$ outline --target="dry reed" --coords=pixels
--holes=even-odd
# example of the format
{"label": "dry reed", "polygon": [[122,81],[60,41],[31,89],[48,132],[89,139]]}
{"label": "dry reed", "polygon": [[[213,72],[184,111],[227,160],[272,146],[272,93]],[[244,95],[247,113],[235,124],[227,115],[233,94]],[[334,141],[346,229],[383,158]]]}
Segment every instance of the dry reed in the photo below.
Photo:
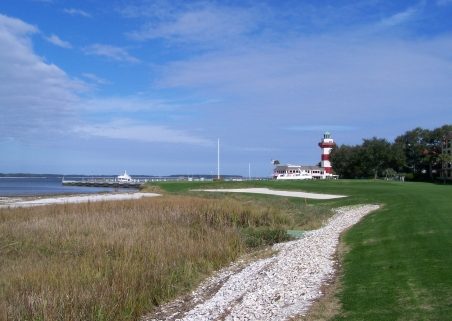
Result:
{"label": "dry reed", "polygon": [[190,197],[165,197],[156,199],[59,205],[30,208],[0,209],[0,320],[133,320],[150,311],[156,306],[190,289],[207,274],[225,265],[246,251],[247,239],[242,232],[266,227],[270,232],[292,224],[291,218],[272,208],[260,207],[231,200],[219,200]]}

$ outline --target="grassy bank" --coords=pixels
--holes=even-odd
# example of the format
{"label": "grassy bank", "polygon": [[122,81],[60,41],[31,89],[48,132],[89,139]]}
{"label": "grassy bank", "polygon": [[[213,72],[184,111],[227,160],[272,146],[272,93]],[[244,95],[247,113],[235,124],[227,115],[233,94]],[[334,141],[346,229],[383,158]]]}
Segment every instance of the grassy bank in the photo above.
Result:
{"label": "grassy bank", "polygon": [[[423,183],[404,183],[373,180],[338,180],[340,181],[287,182],[258,182],[230,183],[211,182],[204,185],[200,183],[196,188],[238,187],[267,187],[284,190],[299,190],[349,195],[348,199],[341,199],[325,201],[307,201],[312,204],[334,207],[344,205],[362,203],[377,203],[385,205],[378,212],[367,217],[344,235],[343,240],[346,251],[342,256],[343,264],[342,273],[336,296],[339,300],[339,311],[333,319],[338,320],[451,320],[452,310],[452,186],[448,186]],[[191,187],[183,183],[172,185],[161,184],[160,189],[173,193],[187,192]]]}
{"label": "grassy bank", "polygon": [[331,209],[336,206],[335,202],[322,200],[318,200],[258,194],[234,193],[218,193],[195,191],[193,190],[200,189],[233,188],[262,187],[268,187],[283,190],[300,190],[302,186],[295,184],[282,184],[278,181],[254,181],[232,182],[212,181],[214,182],[161,182],[149,184],[144,190],[150,192],[154,192],[172,195],[196,195],[203,198],[218,200],[228,199],[237,201],[243,204],[252,204],[264,208],[272,208],[288,215],[292,220],[291,228],[299,230],[310,230],[318,228],[332,215]]}
{"label": "grassy bank", "polygon": [[376,186],[376,195],[365,196],[362,192],[355,192],[362,197],[372,197],[388,205],[377,215],[373,215],[346,234],[345,242],[351,249],[344,258],[343,290],[340,294],[343,310],[337,320],[451,320],[452,310],[452,187],[429,184],[413,183],[400,186]]}
{"label": "grassy bank", "polygon": [[156,199],[62,205],[16,209],[0,209],[0,320],[134,320],[159,304],[189,289],[209,273],[225,265],[254,246],[268,244],[286,239],[285,229],[293,223],[291,217],[273,208],[245,204],[232,200],[203,199],[194,197],[169,196]]}
{"label": "grassy bank", "polygon": [[[134,320],[157,305],[189,289],[212,271],[219,268],[254,247],[284,239],[283,229],[308,229],[318,227],[331,213],[329,208],[358,203],[380,203],[384,208],[367,217],[344,235],[343,271],[335,296],[339,299],[335,320],[447,320],[452,313],[452,193],[452,186],[417,183],[400,183],[380,181],[356,181],[341,180],[302,182],[210,182],[160,183],[149,187],[166,193],[162,198],[119,202],[64,205],[26,209],[0,210],[0,320]],[[284,190],[299,190],[349,195],[348,198],[321,201],[254,195],[190,192],[192,188],[267,187]]]}

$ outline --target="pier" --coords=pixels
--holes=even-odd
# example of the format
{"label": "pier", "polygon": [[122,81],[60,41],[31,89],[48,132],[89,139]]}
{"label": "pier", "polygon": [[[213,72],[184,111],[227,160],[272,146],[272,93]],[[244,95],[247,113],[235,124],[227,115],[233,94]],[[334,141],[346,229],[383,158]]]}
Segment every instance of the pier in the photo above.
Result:
{"label": "pier", "polygon": [[72,180],[62,180],[62,185],[67,186],[73,186],[96,187],[102,187],[123,188],[139,188],[149,180],[141,180],[123,181],[119,181],[115,179],[101,178],[97,179]]}
{"label": "pier", "polygon": [[[82,179],[73,180],[75,179],[67,180],[63,177],[62,181],[62,185],[67,186],[99,187],[122,188],[134,188],[138,189],[148,182],[166,182],[187,181],[191,182],[202,181],[213,181],[215,177],[207,175],[207,177],[198,175],[192,176],[181,175],[169,176],[154,176],[138,178],[137,179],[133,178],[124,171],[124,174],[116,177],[92,177],[88,178],[84,177],[75,177]],[[222,177],[222,180],[229,181],[240,181],[244,178],[240,176],[229,175],[231,176]]]}

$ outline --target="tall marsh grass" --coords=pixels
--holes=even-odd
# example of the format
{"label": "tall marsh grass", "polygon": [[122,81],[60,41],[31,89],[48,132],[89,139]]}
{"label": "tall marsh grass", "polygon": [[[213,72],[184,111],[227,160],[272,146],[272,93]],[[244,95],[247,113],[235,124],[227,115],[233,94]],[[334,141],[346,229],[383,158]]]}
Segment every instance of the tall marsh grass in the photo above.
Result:
{"label": "tall marsh grass", "polygon": [[247,247],[280,241],[285,238],[282,227],[294,224],[291,217],[273,208],[256,206],[233,200],[204,199],[194,197],[166,196],[159,198],[124,201],[58,205],[30,208],[0,209],[0,320],[133,320],[150,311],[156,306],[188,290],[196,284],[207,274],[225,265],[247,251]]}

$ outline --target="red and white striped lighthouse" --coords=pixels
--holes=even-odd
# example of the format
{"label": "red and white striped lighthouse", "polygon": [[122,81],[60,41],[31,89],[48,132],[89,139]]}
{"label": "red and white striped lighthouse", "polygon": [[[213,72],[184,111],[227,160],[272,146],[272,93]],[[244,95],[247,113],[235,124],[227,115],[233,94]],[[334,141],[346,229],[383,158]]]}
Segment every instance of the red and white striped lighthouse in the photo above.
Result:
{"label": "red and white striped lighthouse", "polygon": [[324,168],[326,173],[331,174],[332,174],[332,167],[330,161],[330,153],[335,144],[333,138],[332,140],[331,135],[329,132],[325,132],[323,138],[319,144],[319,148],[320,146],[322,150],[321,159],[321,167],[323,167]]}

